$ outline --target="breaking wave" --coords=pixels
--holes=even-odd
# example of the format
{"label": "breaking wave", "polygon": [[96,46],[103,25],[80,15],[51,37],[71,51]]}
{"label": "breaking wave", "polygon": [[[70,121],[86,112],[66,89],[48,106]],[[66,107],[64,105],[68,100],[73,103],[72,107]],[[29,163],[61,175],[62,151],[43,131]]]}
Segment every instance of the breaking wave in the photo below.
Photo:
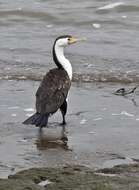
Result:
{"label": "breaking wave", "polygon": [[[80,73],[73,73],[73,77],[72,81],[75,82],[107,82],[124,83],[135,83],[139,82],[139,73],[118,73],[120,74],[114,73],[99,72],[95,73],[84,73],[86,74]],[[13,73],[6,75],[5,74],[1,74],[0,77],[1,80],[28,80],[39,81],[43,79],[44,74],[28,73],[20,74],[22,73],[14,74],[15,73],[11,74]]]}
{"label": "breaking wave", "polygon": [[122,2],[114,2],[116,3],[112,3],[102,6],[103,7],[98,7],[97,11],[98,10],[101,11],[105,10],[109,10],[116,9],[122,12],[138,12],[139,10],[139,6],[137,5],[129,4]]}

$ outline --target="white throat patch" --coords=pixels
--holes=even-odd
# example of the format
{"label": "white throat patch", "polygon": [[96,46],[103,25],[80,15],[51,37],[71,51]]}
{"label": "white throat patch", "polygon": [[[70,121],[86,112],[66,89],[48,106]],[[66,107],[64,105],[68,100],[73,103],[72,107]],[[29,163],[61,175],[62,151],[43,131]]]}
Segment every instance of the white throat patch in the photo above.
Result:
{"label": "white throat patch", "polygon": [[61,65],[67,73],[70,79],[71,81],[72,79],[72,68],[71,64],[67,58],[65,58],[64,53],[64,47],[63,46],[59,46],[56,42],[55,47],[55,52],[58,60]]}

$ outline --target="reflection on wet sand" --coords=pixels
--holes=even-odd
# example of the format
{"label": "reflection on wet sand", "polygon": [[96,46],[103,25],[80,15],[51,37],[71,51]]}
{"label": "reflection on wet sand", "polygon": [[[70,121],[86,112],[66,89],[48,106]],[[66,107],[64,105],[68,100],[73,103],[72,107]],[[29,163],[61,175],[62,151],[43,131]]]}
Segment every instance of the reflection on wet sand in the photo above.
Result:
{"label": "reflection on wet sand", "polygon": [[138,105],[135,99],[133,98],[130,100],[132,101],[134,106],[138,107]]}
{"label": "reflection on wet sand", "polygon": [[41,150],[52,149],[56,149],[61,148],[65,150],[68,150],[68,146],[67,141],[68,143],[68,136],[67,138],[65,127],[63,127],[61,131],[61,135],[59,136],[53,135],[53,136],[48,133],[49,134],[44,133],[43,129],[39,130],[38,135],[37,142],[36,140],[37,149]]}
{"label": "reflection on wet sand", "polygon": [[129,97],[131,96],[127,97],[129,96],[124,96],[124,98],[130,100],[136,108],[137,106],[138,108],[138,104],[136,99],[134,98],[136,97]]}

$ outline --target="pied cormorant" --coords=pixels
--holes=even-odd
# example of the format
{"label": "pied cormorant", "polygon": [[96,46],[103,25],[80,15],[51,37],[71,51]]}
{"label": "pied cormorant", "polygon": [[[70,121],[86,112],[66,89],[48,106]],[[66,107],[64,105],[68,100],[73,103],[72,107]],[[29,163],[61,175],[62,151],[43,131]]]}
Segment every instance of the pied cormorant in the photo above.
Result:
{"label": "pied cormorant", "polygon": [[72,75],[72,68],[71,64],[67,58],[65,58],[64,53],[64,47],[65,47],[78,41],[79,40],[69,35],[64,35],[66,36],[61,36],[56,39],[53,46],[53,59],[57,67],[49,71],[44,77],[36,93],[36,113],[23,122],[23,124],[31,124],[41,128],[47,126],[49,116],[56,112],[59,108],[61,112],[63,119],[63,125],[66,124],[65,117],[67,110],[67,103],[66,99],[71,85]]}

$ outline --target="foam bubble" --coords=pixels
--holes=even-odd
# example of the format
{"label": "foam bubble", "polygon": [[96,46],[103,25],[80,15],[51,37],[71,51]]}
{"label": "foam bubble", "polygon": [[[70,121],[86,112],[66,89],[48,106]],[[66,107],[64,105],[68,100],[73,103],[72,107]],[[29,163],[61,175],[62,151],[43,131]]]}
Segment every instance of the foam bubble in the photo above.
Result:
{"label": "foam bubble", "polygon": [[34,112],[34,109],[32,108],[27,108],[25,109],[24,110],[24,111],[29,112]]}
{"label": "foam bubble", "polygon": [[12,107],[8,107],[8,109],[19,109],[19,107],[18,106],[14,106]]}
{"label": "foam bubble", "polygon": [[88,132],[88,134],[95,134],[97,133],[93,131],[89,131],[91,132]]}
{"label": "foam bubble", "polygon": [[20,6],[18,9],[19,11],[23,9],[21,8]]}
{"label": "foam bubble", "polygon": [[48,28],[52,28],[54,26],[51,24],[45,26]]}
{"label": "foam bubble", "polygon": [[97,29],[98,29],[102,26],[98,23],[93,23],[92,26]]}
{"label": "foam bubble", "polygon": [[117,3],[113,3],[103,6],[104,7],[99,7],[98,10],[102,10],[111,9],[119,6],[125,4],[122,2],[115,2]]}
{"label": "foam bubble", "polygon": [[122,18],[127,18],[127,16],[125,15],[123,15]]}
{"label": "foam bubble", "polygon": [[86,123],[86,119],[82,119],[80,122],[80,124],[85,124]]}
{"label": "foam bubble", "polygon": [[13,117],[16,117],[18,115],[14,113],[10,115]]}
{"label": "foam bubble", "polygon": [[99,117],[100,118],[95,118],[94,121],[98,121],[103,119]]}
{"label": "foam bubble", "polygon": [[47,180],[43,181],[40,181],[42,182],[38,183],[39,186],[46,187],[47,185],[53,183],[51,181]]}
{"label": "foam bubble", "polygon": [[33,115],[28,113],[26,115],[27,117],[31,117]]}
{"label": "foam bubble", "polygon": [[129,113],[125,111],[123,111],[122,110],[121,115],[125,115],[130,117],[134,117],[134,115]]}

